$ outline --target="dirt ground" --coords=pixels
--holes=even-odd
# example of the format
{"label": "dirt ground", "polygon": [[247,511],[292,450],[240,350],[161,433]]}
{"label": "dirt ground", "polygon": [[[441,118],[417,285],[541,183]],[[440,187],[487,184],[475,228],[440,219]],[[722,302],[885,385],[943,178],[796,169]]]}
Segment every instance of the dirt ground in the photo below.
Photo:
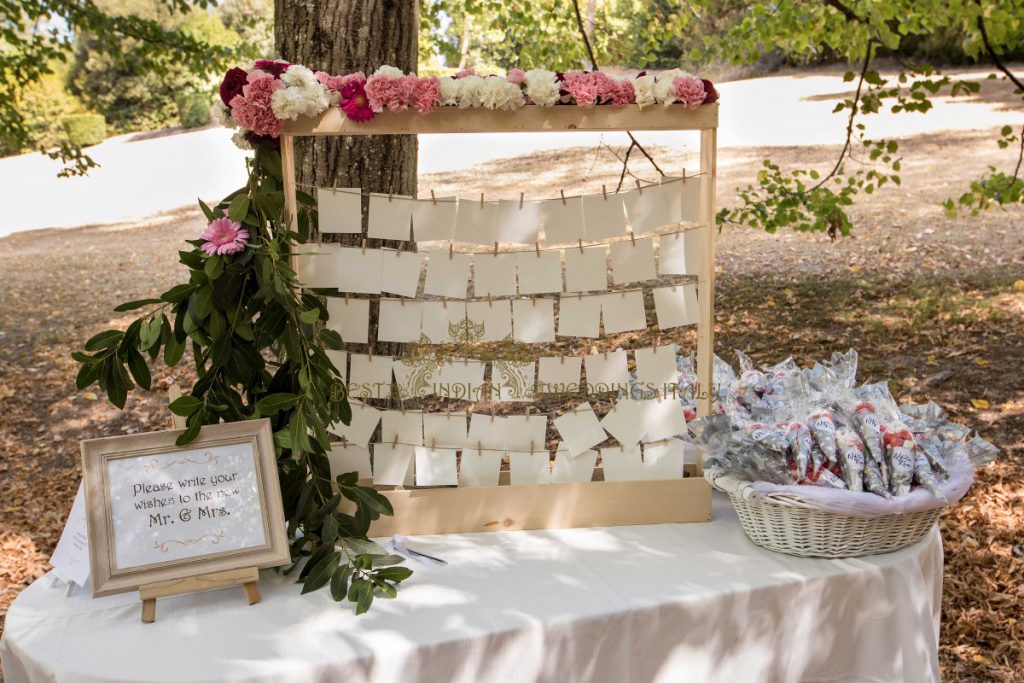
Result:
{"label": "dirt ground", "polygon": [[[904,142],[903,186],[883,189],[854,208],[855,236],[832,243],[822,235],[790,234],[768,235],[741,228],[726,228],[719,237],[716,350],[732,361],[732,349],[744,349],[758,361],[777,361],[790,354],[803,363],[852,346],[860,351],[862,380],[891,379],[895,395],[923,402],[932,399],[1001,448],[1000,461],[981,471],[967,499],[941,519],[946,556],[941,662],[948,681],[1024,681],[1024,581],[1024,388],[1019,375],[1024,359],[1024,209],[996,210],[975,218],[946,219],[939,205],[947,196],[955,196],[989,164],[1009,164],[990,131],[915,138]],[[124,413],[110,407],[91,390],[76,392],[70,352],[97,331],[129,320],[110,310],[121,301],[154,295],[179,280],[176,250],[203,227],[200,214],[189,209],[132,225],[28,232],[0,239],[0,586],[0,618],[19,591],[44,572],[78,484],[78,439],[166,427],[168,418],[162,393],[132,395]],[[483,191],[503,196],[552,196],[558,187],[596,189],[617,179],[618,164],[610,152],[590,149],[529,156],[468,171],[422,178],[421,191]],[[827,166],[836,148],[793,147],[722,152],[719,198],[728,204],[732,188],[755,173],[764,154],[782,163]],[[190,381],[185,370],[157,369],[158,386]],[[650,171],[637,163],[638,174],[650,179]],[[693,334],[683,335],[684,346],[693,344]]]}

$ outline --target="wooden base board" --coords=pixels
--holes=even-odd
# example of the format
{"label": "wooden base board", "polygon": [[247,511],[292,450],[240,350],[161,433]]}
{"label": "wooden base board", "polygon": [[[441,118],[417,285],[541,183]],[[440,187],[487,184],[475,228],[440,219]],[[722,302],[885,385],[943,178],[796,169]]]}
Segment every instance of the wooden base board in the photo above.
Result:
{"label": "wooden base board", "polygon": [[596,482],[563,484],[420,489],[381,491],[394,507],[394,516],[381,517],[371,525],[369,535],[374,537],[535,529],[594,527],[711,521],[711,490],[704,478],[629,482]]}
{"label": "wooden base board", "polygon": [[243,587],[249,605],[260,602],[261,597],[258,585],[259,571],[255,566],[206,574],[143,585],[138,588],[142,604],[142,620],[145,624],[154,622],[156,615],[156,599],[158,598],[217,589],[232,586],[239,585]]}

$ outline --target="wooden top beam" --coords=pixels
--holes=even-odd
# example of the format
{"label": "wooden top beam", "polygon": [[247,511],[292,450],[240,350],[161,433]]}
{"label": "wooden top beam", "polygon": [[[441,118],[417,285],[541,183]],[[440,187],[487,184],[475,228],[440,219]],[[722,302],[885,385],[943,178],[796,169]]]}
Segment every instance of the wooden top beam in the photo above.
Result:
{"label": "wooden top beam", "polygon": [[338,107],[332,107],[316,119],[305,118],[284,122],[283,133],[298,136],[420,134],[601,131],[653,131],[717,129],[719,104],[713,103],[689,110],[680,105],[664,106],[654,105],[641,109],[635,105],[582,107],[567,105],[548,107],[528,106],[512,111],[495,111],[477,108],[464,109],[445,107],[424,115],[411,111],[379,114],[369,121],[358,123],[347,119]]}

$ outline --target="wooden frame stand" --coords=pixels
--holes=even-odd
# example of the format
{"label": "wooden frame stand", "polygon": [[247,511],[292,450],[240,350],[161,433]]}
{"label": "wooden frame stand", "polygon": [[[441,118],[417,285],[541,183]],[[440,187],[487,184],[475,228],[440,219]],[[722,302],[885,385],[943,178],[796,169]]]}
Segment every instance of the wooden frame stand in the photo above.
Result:
{"label": "wooden frame stand", "polygon": [[237,585],[241,585],[249,605],[262,601],[258,585],[259,571],[257,567],[250,567],[148,584],[139,587],[139,595],[142,602],[142,623],[154,623],[156,616],[156,600],[159,598],[211,590]]}
{"label": "wooden frame stand", "polygon": [[[297,224],[295,137],[477,133],[616,131],[700,131],[701,226],[691,233],[699,252],[697,280],[699,317],[697,328],[697,415],[710,416],[715,392],[712,382],[714,317],[716,148],[719,105],[714,103],[691,109],[680,106],[640,108],[636,105],[587,107],[567,106],[542,107],[528,106],[515,111],[444,108],[423,116],[411,111],[383,114],[363,123],[352,122],[335,106],[319,117],[286,121],[280,138],[285,206],[293,225]],[[454,488],[401,489],[380,491],[392,504],[395,516],[381,518],[371,525],[370,534],[376,536],[469,532],[515,529],[562,528],[709,521],[711,517],[711,486],[700,476],[702,455],[698,453],[695,476],[670,480],[608,482],[599,480],[586,483]]]}

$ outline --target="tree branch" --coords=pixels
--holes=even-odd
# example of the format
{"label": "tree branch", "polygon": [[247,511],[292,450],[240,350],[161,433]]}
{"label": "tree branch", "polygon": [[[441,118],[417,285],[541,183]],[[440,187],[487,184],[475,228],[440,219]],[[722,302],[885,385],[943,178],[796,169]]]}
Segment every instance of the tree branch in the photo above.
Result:
{"label": "tree branch", "polygon": [[[573,7],[577,23],[578,29],[591,65],[592,71],[598,71],[599,69],[594,51],[588,35],[585,29],[585,26],[580,9],[578,0],[572,0]],[[635,147],[645,156],[659,174],[664,177],[666,175],[653,158],[637,140],[630,130],[626,132],[630,140],[630,151]],[[624,161],[624,168],[620,178],[620,188],[626,172],[625,166],[628,165],[629,151]]]}
{"label": "tree branch", "polygon": [[863,20],[847,6],[838,0],[823,0],[825,5],[831,7],[841,13],[847,21],[863,23]]}
{"label": "tree branch", "polygon": [[[1010,81],[1020,90],[1024,92],[1024,85],[1005,65],[990,43],[982,12],[979,12],[977,19],[977,24],[985,48],[996,67],[1005,74]],[[984,9],[980,0],[976,0],[976,4],[982,9]]]}

